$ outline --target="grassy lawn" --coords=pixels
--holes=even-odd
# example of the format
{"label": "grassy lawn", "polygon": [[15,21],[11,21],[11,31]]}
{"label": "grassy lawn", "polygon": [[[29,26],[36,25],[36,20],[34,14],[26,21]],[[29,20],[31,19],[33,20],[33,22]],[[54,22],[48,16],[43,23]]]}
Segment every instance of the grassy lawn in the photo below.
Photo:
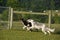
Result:
{"label": "grassy lawn", "polygon": [[55,32],[50,35],[46,34],[48,35],[44,35],[41,31],[39,32],[30,32],[22,30],[22,26],[21,28],[22,25],[18,24],[14,24],[11,30],[5,30],[7,29],[1,30],[0,31],[0,40],[60,40],[60,24],[58,25],[59,24],[55,24],[52,26],[56,28]]}
{"label": "grassy lawn", "polygon": [[45,35],[41,32],[30,32],[17,30],[0,30],[0,40],[60,40],[60,34],[55,34],[55,33],[50,35],[46,34],[48,35]]}

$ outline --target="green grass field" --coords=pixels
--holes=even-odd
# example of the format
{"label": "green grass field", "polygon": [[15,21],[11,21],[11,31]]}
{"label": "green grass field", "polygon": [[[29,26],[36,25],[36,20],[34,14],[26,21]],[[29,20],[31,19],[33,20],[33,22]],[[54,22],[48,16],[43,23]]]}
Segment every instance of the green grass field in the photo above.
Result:
{"label": "green grass field", "polygon": [[60,34],[55,34],[47,35],[49,34],[45,35],[41,32],[30,32],[17,30],[0,30],[0,40],[60,40]]}
{"label": "green grass field", "polygon": [[[24,31],[24,30],[22,30],[22,27],[20,28],[21,25],[19,26],[19,24],[18,25],[13,25],[13,26],[11,30],[6,30],[5,28],[4,30],[0,30],[0,40],[60,40],[60,24],[57,25],[56,23],[53,27],[55,27],[56,29],[55,32],[50,35],[47,34],[47,35],[45,35],[41,31],[40,32],[28,32],[28,31]],[[15,26],[16,26],[16,27]],[[17,28],[17,29],[16,29]],[[19,29],[20,28],[20,29]]]}

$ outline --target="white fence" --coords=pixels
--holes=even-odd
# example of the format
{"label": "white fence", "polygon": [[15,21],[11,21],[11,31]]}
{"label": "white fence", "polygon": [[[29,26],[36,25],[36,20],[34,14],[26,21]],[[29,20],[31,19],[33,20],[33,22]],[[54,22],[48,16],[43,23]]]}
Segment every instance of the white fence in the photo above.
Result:
{"label": "white fence", "polygon": [[[11,7],[2,7],[0,6],[0,29],[11,29],[12,26],[12,14],[14,14],[12,13],[12,8]],[[11,13],[12,13],[12,14]]]}
{"label": "white fence", "polygon": [[12,13],[13,13],[24,14],[35,14],[38,15],[36,14],[43,15],[48,15],[49,16],[48,21],[48,25],[50,28],[51,24],[51,11],[49,10],[47,14],[46,12],[44,13],[32,12],[20,11],[14,11],[12,8],[12,12],[11,14],[12,14],[11,17],[12,15],[11,20],[11,25],[13,21],[12,22],[13,17],[12,19],[13,15]]}
{"label": "white fence", "polygon": [[[48,11],[48,14],[46,12],[44,13],[32,12],[20,11],[14,11],[13,8],[9,7],[0,7],[0,11],[1,11],[3,12],[0,12],[1,14],[0,15],[4,13],[1,13],[4,12],[4,10],[8,10],[7,13],[8,14],[7,17],[8,20],[5,20],[4,22],[4,20],[0,21],[1,22],[3,21],[3,24],[8,26],[6,26],[7,29],[11,29],[12,28],[13,20],[13,13],[26,14],[34,14],[38,15],[36,14],[43,15],[47,15],[49,16],[48,21],[48,25],[50,28],[51,24],[51,11]],[[0,24],[3,25],[1,23]],[[4,17],[4,16],[3,15],[3,17]],[[6,25],[6,23],[7,23],[7,24]]]}

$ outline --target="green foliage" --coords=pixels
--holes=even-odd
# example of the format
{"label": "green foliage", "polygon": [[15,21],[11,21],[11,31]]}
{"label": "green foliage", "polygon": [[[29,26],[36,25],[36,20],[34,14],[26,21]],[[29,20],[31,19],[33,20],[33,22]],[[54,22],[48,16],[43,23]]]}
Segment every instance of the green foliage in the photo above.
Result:
{"label": "green foliage", "polygon": [[45,10],[56,9],[60,9],[60,0],[0,0],[0,6],[6,6],[15,8],[17,10],[25,10],[26,12],[26,10],[39,11]]}
{"label": "green foliage", "polygon": [[8,13],[9,15],[8,10],[4,10],[2,14],[2,18],[1,16],[2,20],[8,20]]}
{"label": "green foliage", "polygon": [[46,15],[40,15],[32,14],[28,15],[30,14],[26,14],[21,16],[26,19],[30,18],[35,20],[36,21],[44,23],[45,23],[49,22],[46,20],[48,20],[48,16]]}
{"label": "green foliage", "polygon": [[0,6],[6,6],[6,4],[7,0],[0,0]]}
{"label": "green foliage", "polygon": [[[17,10],[21,8],[18,8],[19,7],[19,1],[18,0],[7,0],[7,3],[6,6],[12,7],[12,8],[17,9]],[[18,8],[18,9],[17,8]]]}
{"label": "green foliage", "polygon": [[13,20],[15,21],[19,21],[22,16],[21,14],[13,14]]}
{"label": "green foliage", "polygon": [[60,15],[59,17],[56,13],[54,19],[55,23],[60,23]]}

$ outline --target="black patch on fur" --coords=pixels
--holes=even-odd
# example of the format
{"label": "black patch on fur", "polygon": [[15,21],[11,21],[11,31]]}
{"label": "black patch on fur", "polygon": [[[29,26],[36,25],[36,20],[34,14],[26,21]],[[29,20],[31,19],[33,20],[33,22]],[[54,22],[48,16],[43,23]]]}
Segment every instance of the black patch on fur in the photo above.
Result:
{"label": "black patch on fur", "polygon": [[[25,26],[29,27],[33,26],[32,25],[31,22],[26,21],[28,20],[22,19],[21,19]],[[28,25],[29,25],[30,26],[28,26]]]}
{"label": "black patch on fur", "polygon": [[31,27],[32,25],[30,21],[28,24],[29,26],[27,27]]}

